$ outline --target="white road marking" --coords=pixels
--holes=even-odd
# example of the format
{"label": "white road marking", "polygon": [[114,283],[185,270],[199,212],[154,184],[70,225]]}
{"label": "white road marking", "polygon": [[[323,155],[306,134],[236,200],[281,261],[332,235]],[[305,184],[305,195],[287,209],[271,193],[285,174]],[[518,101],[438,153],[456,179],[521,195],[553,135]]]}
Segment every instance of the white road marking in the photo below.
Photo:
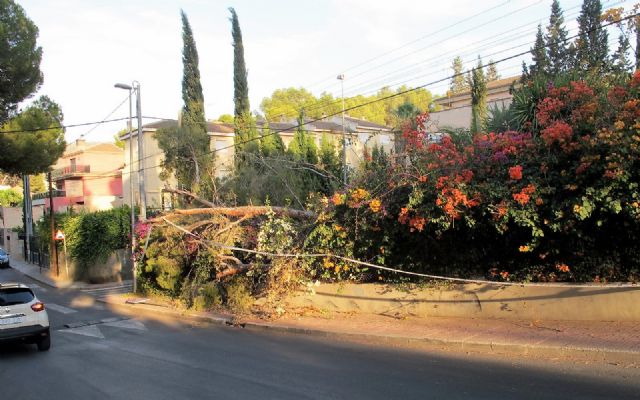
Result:
{"label": "white road marking", "polygon": [[46,303],[45,306],[48,309],[64,314],[69,314],[77,312],[77,310],[76,310],[59,305],[52,303]]}
{"label": "white road marking", "polygon": [[103,325],[109,326],[127,329],[130,329],[146,331],[147,330],[146,326],[142,323],[138,321],[134,320],[119,320],[121,321],[111,322],[106,323]]}
{"label": "white road marking", "polygon": [[96,325],[90,325],[86,326],[77,328],[65,329],[57,331],[59,332],[63,332],[81,335],[99,338],[104,339],[105,337]]}
{"label": "white road marking", "polygon": [[47,292],[47,289],[44,288],[36,284],[28,284],[26,285],[33,289],[37,289],[39,291],[43,292]]}

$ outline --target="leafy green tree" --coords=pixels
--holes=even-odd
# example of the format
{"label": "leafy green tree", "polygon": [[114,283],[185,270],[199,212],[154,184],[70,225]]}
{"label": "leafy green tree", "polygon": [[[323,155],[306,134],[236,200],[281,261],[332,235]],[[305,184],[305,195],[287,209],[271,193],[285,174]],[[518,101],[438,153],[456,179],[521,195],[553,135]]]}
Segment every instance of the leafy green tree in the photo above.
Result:
{"label": "leafy green tree", "polygon": [[0,206],[7,207],[15,207],[21,204],[23,200],[23,196],[21,192],[13,189],[7,189],[3,190],[0,190]]}
{"label": "leafy green tree", "polygon": [[608,55],[608,34],[606,30],[602,28],[601,18],[602,10],[602,6],[600,0],[584,0],[578,20],[579,28],[579,35],[576,41],[576,66],[579,71],[606,70],[609,64]]}
{"label": "leafy green tree", "polygon": [[159,146],[164,152],[162,179],[166,179],[173,174],[181,186],[198,193],[202,191],[201,182],[203,177],[213,164],[212,157],[209,150],[210,141],[206,131],[206,122],[204,112],[204,101],[200,79],[198,52],[190,25],[186,14],[181,10],[183,49],[182,59],[183,63],[182,96],[184,103],[178,127],[158,130],[155,135]]}
{"label": "leafy green tree", "polygon": [[234,119],[233,115],[229,114],[223,114],[218,117],[218,121],[219,121],[223,123],[233,124],[234,123]]}
{"label": "leafy green tree", "polygon": [[477,133],[482,131],[487,117],[487,90],[486,81],[483,68],[482,60],[478,56],[478,65],[472,70],[471,87],[472,120],[471,123],[471,133]]}
{"label": "leafy green tree", "polygon": [[497,70],[496,63],[492,60],[490,58],[486,71],[486,81],[489,82],[495,81],[501,78]]}
{"label": "leafy green tree", "polygon": [[549,63],[543,34],[541,25],[539,23],[534,46],[531,50],[533,63],[529,66],[529,72],[532,76],[543,75],[548,74],[549,68]]}
{"label": "leafy green tree", "polygon": [[308,108],[317,104],[318,102],[314,95],[302,87],[298,88],[292,88],[279,89],[275,90],[271,96],[263,99],[260,107],[268,120],[272,121],[285,120],[283,121],[291,120],[293,116],[297,116],[301,108]]}
{"label": "leafy green tree", "polygon": [[321,138],[319,152],[319,166],[324,172],[326,177],[323,179],[322,190],[327,195],[336,189],[341,183],[340,178],[342,171],[342,162],[336,150],[336,142],[330,138],[328,134],[323,134]]}
{"label": "leafy green tree", "polygon": [[463,64],[462,60],[460,56],[456,56],[452,63],[452,68],[453,74],[450,86],[450,90],[453,94],[457,94],[465,91],[469,89],[469,86],[465,79],[463,72]]}
{"label": "leafy green tree", "polygon": [[17,110],[18,104],[36,91],[42,83],[43,78],[40,68],[42,49],[37,44],[38,28],[26,15],[23,8],[12,0],[0,0],[0,126],[8,119],[11,114]]}
{"label": "leafy green tree", "polygon": [[5,124],[0,131],[0,149],[0,169],[6,173],[18,175],[25,174],[34,174],[47,171],[63,153],[66,147],[62,125],[63,115],[59,105],[46,96],[42,96]]}
{"label": "leafy green tree", "polygon": [[564,16],[558,0],[554,0],[551,7],[551,13],[545,39],[547,45],[547,49],[549,68],[549,72],[554,75],[568,70],[570,65],[569,54],[567,47],[567,42],[568,34],[564,24]]}
{"label": "leafy green tree", "polygon": [[32,193],[39,193],[44,192],[48,190],[48,185],[45,184],[45,179],[44,174],[38,174],[36,175],[31,175],[29,176],[30,182],[30,189]]}

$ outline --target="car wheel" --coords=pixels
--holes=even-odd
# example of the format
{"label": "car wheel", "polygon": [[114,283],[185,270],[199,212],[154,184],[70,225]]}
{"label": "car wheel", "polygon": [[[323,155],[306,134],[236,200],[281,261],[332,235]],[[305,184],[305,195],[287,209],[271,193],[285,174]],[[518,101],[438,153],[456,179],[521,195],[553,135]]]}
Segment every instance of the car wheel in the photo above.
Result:
{"label": "car wheel", "polygon": [[50,349],[51,343],[51,339],[49,334],[47,334],[47,336],[42,338],[37,342],[37,346],[39,351],[47,351]]}

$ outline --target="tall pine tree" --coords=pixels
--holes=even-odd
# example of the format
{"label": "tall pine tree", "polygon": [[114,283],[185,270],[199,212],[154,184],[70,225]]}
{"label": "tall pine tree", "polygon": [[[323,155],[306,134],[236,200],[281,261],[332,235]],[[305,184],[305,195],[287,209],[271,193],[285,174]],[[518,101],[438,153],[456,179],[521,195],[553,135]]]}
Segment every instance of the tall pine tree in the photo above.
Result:
{"label": "tall pine tree", "polygon": [[602,6],[600,0],[584,0],[580,14],[578,18],[579,28],[579,35],[576,41],[576,66],[579,71],[600,71],[605,70],[609,67],[608,50],[608,35],[606,30],[602,28],[601,18],[602,10]]}
{"label": "tall pine tree", "polygon": [[474,134],[482,131],[487,117],[487,91],[486,80],[483,68],[482,60],[478,56],[478,63],[471,73],[471,94],[472,108],[471,133]]}
{"label": "tall pine tree", "polygon": [[489,62],[487,66],[486,75],[486,81],[489,82],[495,81],[501,78],[497,70],[496,64],[493,60],[489,60]]}
{"label": "tall pine tree", "polygon": [[463,65],[462,60],[460,56],[456,56],[453,61],[452,64],[453,75],[451,80],[450,89],[453,94],[457,94],[466,91],[469,87],[467,83],[463,74]]}
{"label": "tall pine tree", "polygon": [[555,75],[568,70],[571,63],[568,59],[569,55],[567,47],[567,42],[568,34],[564,24],[564,16],[558,0],[554,0],[551,7],[551,14],[549,20],[549,24],[547,27],[547,33],[545,37],[545,41],[547,46],[548,62],[549,66],[548,69],[550,74]]}
{"label": "tall pine tree", "polygon": [[549,66],[544,38],[541,25],[538,25],[538,28],[536,36],[536,40],[533,48],[531,49],[532,59],[533,62],[529,68],[530,75],[534,77],[539,76],[543,76],[548,74]]}

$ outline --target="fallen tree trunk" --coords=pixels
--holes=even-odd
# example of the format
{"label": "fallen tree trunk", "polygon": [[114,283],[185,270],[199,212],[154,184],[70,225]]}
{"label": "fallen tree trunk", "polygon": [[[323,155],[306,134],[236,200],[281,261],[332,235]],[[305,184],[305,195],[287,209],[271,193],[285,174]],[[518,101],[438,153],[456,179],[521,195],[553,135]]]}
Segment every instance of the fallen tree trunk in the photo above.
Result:
{"label": "fallen tree trunk", "polygon": [[299,219],[313,219],[318,218],[316,214],[310,211],[299,210],[282,207],[256,206],[241,206],[239,207],[221,207],[201,208],[178,210],[174,210],[171,214],[182,215],[223,215],[233,217],[250,217],[264,215],[268,213],[271,209],[276,215],[283,215]]}

